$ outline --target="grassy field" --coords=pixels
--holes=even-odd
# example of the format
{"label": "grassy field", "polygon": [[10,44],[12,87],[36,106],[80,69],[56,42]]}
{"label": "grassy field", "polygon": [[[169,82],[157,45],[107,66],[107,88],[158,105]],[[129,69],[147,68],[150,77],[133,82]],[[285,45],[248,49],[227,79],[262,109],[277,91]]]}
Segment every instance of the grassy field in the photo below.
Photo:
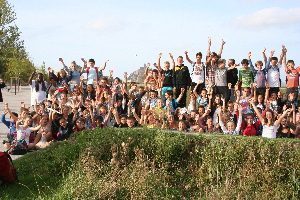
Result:
{"label": "grassy field", "polygon": [[99,129],[94,131],[80,133],[67,141],[54,144],[47,149],[30,153],[15,161],[19,176],[19,183],[0,187],[0,199],[109,199],[237,199],[299,199],[300,191],[300,140],[280,139],[268,140],[263,138],[219,135],[186,135],[158,130],[140,129]]}

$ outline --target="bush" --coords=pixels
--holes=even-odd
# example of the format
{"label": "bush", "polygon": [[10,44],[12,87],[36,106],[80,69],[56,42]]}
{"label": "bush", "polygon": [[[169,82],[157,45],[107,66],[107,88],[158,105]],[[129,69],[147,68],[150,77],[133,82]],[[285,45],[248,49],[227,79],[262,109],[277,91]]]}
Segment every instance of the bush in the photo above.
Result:
{"label": "bush", "polygon": [[48,149],[26,155],[15,162],[20,175],[20,182],[14,185],[6,186],[0,194],[5,199],[131,199],[180,199],[184,198],[191,199],[204,198],[209,199],[297,199],[300,194],[300,161],[299,140],[277,139],[271,140],[255,137],[228,136],[222,135],[190,135],[151,129],[113,129],[107,128],[78,134],[66,142],[57,143]]}

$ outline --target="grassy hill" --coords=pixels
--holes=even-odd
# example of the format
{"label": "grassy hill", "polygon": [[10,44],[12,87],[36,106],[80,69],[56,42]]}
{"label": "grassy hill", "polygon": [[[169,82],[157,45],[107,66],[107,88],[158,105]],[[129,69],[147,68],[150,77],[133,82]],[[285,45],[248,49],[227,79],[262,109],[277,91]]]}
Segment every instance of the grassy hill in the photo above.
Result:
{"label": "grassy hill", "polygon": [[269,140],[256,137],[248,137],[217,135],[203,135],[195,136],[158,130],[140,129],[99,129],[94,131],[80,133],[67,141],[54,144],[47,149],[31,153],[15,161],[19,174],[19,183],[0,187],[0,199],[131,199],[197,199],[201,198],[208,199],[298,199],[300,195],[300,141],[281,139]]}

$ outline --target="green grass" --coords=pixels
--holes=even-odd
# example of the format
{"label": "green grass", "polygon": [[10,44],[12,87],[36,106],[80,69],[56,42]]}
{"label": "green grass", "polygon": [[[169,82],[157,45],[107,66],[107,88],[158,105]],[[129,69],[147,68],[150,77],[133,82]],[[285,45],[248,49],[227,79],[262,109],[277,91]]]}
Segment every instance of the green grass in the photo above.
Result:
{"label": "green grass", "polygon": [[47,149],[31,153],[15,161],[20,181],[16,184],[0,187],[0,199],[131,199],[197,199],[201,198],[206,199],[298,199],[300,192],[300,140],[279,139],[271,140],[255,137],[249,137],[217,135],[186,135],[158,130],[140,129],[114,129],[110,128],[80,133],[66,142],[56,143]]}

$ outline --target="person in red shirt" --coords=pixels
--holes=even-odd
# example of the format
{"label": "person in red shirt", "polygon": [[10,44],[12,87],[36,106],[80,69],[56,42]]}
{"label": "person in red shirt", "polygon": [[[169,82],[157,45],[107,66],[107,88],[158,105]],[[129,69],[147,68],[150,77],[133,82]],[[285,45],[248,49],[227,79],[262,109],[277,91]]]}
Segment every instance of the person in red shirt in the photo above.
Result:
{"label": "person in red shirt", "polygon": [[252,114],[248,114],[245,116],[245,120],[242,125],[242,132],[243,136],[254,136],[258,135],[259,126],[261,125],[260,121],[255,121],[257,122],[253,123],[254,122],[254,118]]}
{"label": "person in red shirt", "polygon": [[283,50],[284,54],[283,61],[283,65],[285,66],[285,70],[287,78],[287,84],[286,82],[287,91],[287,95],[291,94],[289,93],[294,93],[296,97],[297,95],[298,97],[298,93],[299,79],[300,67],[299,67],[295,69],[295,64],[293,60],[288,60],[286,63],[286,56],[287,50],[284,46]]}

